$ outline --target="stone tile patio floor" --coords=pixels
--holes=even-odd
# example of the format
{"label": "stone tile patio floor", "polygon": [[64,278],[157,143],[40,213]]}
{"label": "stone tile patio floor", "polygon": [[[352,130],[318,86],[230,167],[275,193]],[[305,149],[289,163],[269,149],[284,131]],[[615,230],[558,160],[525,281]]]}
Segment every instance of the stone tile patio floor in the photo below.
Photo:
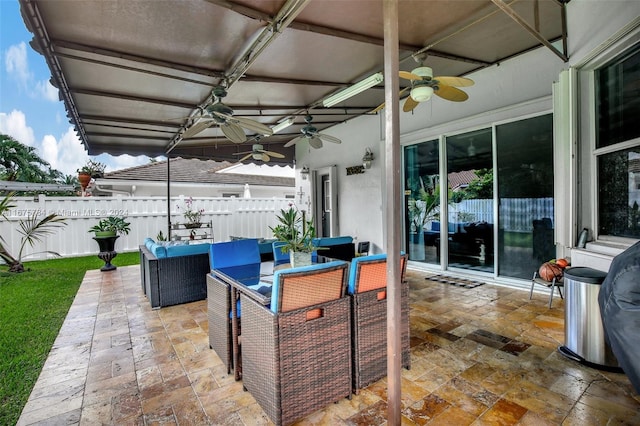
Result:
{"label": "stone tile patio floor", "polygon": [[[640,424],[640,400],[624,374],[606,372],[583,366],[560,355],[556,349],[564,340],[563,301],[555,298],[550,310],[547,296],[537,293],[530,302],[528,292],[486,284],[472,290],[427,280],[428,273],[408,271],[411,305],[412,369],[402,371],[402,402],[403,424],[456,425],[579,425]],[[50,354],[17,424],[145,425],[180,424],[258,425],[271,423],[249,393],[229,375],[214,351],[209,349],[205,301],[152,310],[141,290],[138,266],[129,266],[110,272],[91,271],[87,273]],[[350,399],[344,399],[301,420],[299,425],[386,425],[386,382],[383,378]]]}

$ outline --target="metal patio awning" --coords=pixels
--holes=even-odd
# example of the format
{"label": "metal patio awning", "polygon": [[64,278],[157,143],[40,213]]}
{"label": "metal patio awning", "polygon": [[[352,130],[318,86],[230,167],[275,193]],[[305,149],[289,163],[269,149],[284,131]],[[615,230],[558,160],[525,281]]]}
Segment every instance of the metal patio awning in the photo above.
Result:
{"label": "metal patio awning", "polygon": [[[157,0],[113,0],[95,1],[63,0],[20,0],[23,19],[34,36],[32,47],[44,55],[52,73],[52,83],[59,88],[71,122],[91,156],[99,153],[166,155],[235,161],[257,141],[266,149],[284,154],[285,159],[271,158],[273,162],[292,163],[295,149],[283,145],[300,134],[306,115],[313,116],[313,125],[320,131],[363,114],[369,114],[385,101],[382,83],[329,108],[321,102],[335,92],[383,70],[383,25],[382,0],[335,1],[311,0]],[[422,1],[404,0],[399,3],[399,26],[400,70],[410,71],[418,66],[415,57],[434,70],[435,75],[462,76],[479,69],[492,66],[521,53],[543,46],[565,59],[565,49],[558,50],[550,43],[565,40],[564,0],[460,0]],[[247,118],[271,127],[289,118],[295,124],[267,138],[246,130],[248,141],[239,145],[228,140],[217,124],[197,134],[184,136],[211,100],[213,88],[224,84],[228,93],[223,102],[233,110],[233,117]],[[403,88],[411,83],[401,79]],[[251,156],[245,161],[261,161]]]}

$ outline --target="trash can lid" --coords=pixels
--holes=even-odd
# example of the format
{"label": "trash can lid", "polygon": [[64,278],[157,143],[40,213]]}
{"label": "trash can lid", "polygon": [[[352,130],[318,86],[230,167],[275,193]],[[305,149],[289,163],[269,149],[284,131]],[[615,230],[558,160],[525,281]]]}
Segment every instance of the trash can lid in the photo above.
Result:
{"label": "trash can lid", "polygon": [[564,277],[567,279],[593,284],[601,284],[606,277],[607,273],[602,271],[587,267],[574,267],[565,269],[564,273]]}

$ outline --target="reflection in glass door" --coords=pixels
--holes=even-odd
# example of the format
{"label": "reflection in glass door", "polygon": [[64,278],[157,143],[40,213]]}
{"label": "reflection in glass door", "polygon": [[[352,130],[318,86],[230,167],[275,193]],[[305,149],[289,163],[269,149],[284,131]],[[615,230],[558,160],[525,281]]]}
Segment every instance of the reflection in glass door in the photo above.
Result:
{"label": "reflection in glass door", "polygon": [[406,251],[409,255],[409,260],[435,264],[439,262],[438,256],[439,250],[436,245],[440,242],[439,219],[440,215],[439,202],[439,140],[432,140],[416,145],[409,146],[404,148],[405,178],[405,231]]}
{"label": "reflection in glass door", "polygon": [[[461,134],[404,147],[405,221],[406,250],[410,260],[452,268],[492,273],[505,277],[529,279],[541,263],[555,257],[553,189],[553,119],[551,113]],[[440,153],[446,149],[446,174],[440,175]],[[447,187],[446,205],[440,205],[440,193]],[[494,194],[494,176],[496,181]]]}
{"label": "reflection in glass door", "polygon": [[498,178],[498,212],[499,216],[498,273],[502,276],[530,279],[541,263],[555,258],[553,186],[554,179],[553,166],[553,119],[551,114],[540,116],[496,126],[496,139]]}
{"label": "reflection in glass door", "polygon": [[448,193],[447,218],[447,267],[475,270],[490,273],[494,272],[494,228],[493,205],[493,173],[492,132],[490,128],[446,137],[447,179]]}

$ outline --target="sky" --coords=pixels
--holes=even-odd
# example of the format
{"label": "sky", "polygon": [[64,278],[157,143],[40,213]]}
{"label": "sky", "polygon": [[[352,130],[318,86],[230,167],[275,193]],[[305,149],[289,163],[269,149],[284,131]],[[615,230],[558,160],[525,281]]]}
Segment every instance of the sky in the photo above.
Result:
{"label": "sky", "polygon": [[90,158],[106,164],[106,172],[148,163],[149,157],[122,155],[117,157],[105,154],[97,156],[89,156],[66,115],[64,104],[58,97],[58,90],[49,83],[51,74],[43,56],[32,49],[29,44],[33,36],[27,29],[20,14],[18,0],[0,0],[0,133],[9,135],[21,143],[36,148],[37,154],[54,168],[66,175],[77,175],[76,171]]}

